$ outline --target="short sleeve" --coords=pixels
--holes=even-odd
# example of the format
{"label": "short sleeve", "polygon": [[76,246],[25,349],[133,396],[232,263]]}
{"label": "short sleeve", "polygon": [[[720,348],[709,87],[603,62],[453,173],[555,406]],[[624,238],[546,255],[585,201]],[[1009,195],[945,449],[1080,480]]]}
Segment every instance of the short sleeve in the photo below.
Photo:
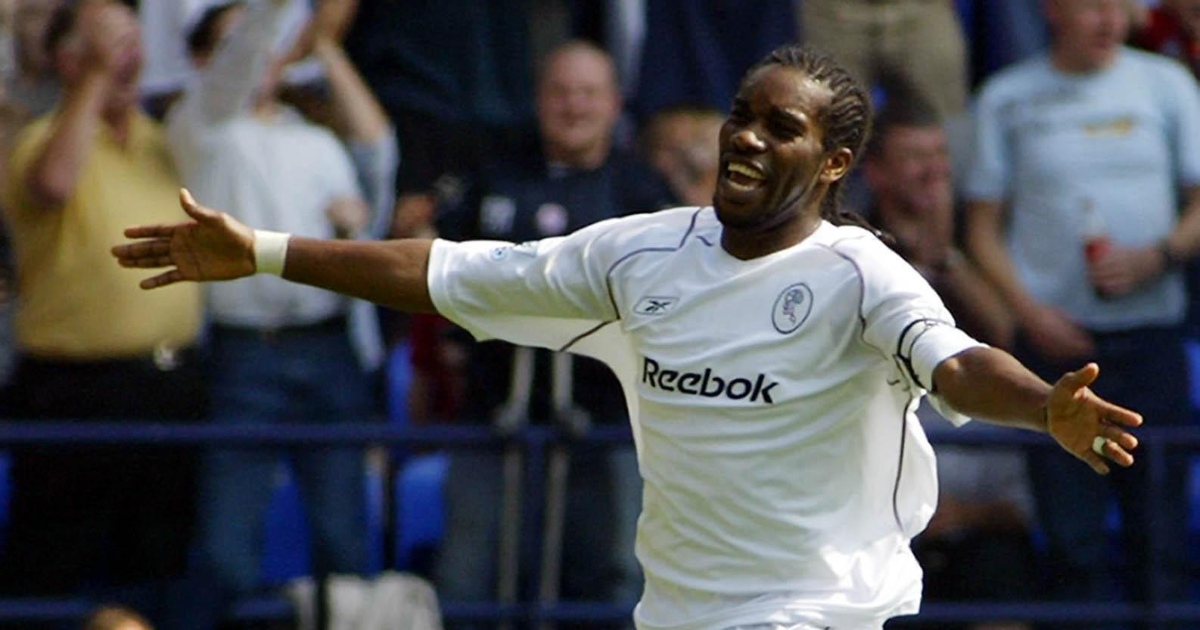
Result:
{"label": "short sleeve", "polygon": [[573,339],[618,318],[608,290],[603,236],[613,221],[596,224],[567,236],[516,244],[498,241],[471,241],[459,243],[442,240],[435,241],[431,255],[428,276],[429,290],[438,312],[468,330],[478,339],[498,338],[515,343],[561,349],[569,345]]}
{"label": "short sleeve", "polygon": [[985,201],[998,201],[1006,198],[1011,175],[1010,156],[1011,150],[1007,145],[1001,102],[994,90],[988,90],[986,86],[974,106],[971,118],[970,153],[963,182],[964,194],[967,199]]}
{"label": "short sleeve", "polygon": [[[846,252],[858,267],[863,284],[862,309],[865,341],[901,366],[906,378],[917,388],[936,395],[932,373],[945,360],[971,348],[984,345],[956,327],[952,316],[936,293],[915,269],[881,244],[876,242],[857,246],[859,251]],[[959,424],[967,420],[937,400],[932,403],[952,422]]]}
{"label": "short sleeve", "polygon": [[1165,99],[1167,106],[1171,108],[1169,119],[1170,128],[1168,135],[1175,163],[1175,175],[1181,185],[1187,187],[1200,185],[1200,143],[1195,142],[1195,138],[1200,138],[1200,83],[1181,65],[1174,62],[1164,68],[1163,79],[1170,92]]}
{"label": "short sleeve", "polygon": [[3,195],[3,205],[6,211],[15,214],[27,212],[36,205],[30,197],[25,181],[34,160],[45,145],[49,130],[48,119],[44,118],[32,123],[19,133],[12,150],[7,157],[7,166],[4,170]]}

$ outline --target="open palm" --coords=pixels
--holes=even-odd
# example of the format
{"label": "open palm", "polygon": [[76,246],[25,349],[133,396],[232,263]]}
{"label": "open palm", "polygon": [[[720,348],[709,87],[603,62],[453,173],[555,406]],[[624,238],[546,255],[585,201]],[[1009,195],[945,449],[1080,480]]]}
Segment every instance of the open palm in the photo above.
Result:
{"label": "open palm", "polygon": [[[1131,466],[1134,460],[1131,453],[1138,445],[1138,439],[1125,429],[1142,425],[1140,414],[1103,400],[1088,387],[1098,377],[1099,369],[1095,363],[1090,363],[1080,369],[1066,374],[1055,383],[1046,406],[1047,431],[1063,448],[1090,465],[1097,473],[1104,474],[1110,471],[1106,459],[1124,467]],[[1103,438],[1103,457],[1092,448],[1096,438]]]}
{"label": "open palm", "polygon": [[141,240],[116,246],[111,250],[120,265],[129,268],[171,268],[159,275],[143,280],[139,285],[146,290],[184,281],[209,281],[234,279],[254,274],[256,270],[253,231],[228,215],[199,205],[185,188],[180,194],[180,205],[193,220],[177,224],[138,226],[127,228],[124,233],[126,237]]}

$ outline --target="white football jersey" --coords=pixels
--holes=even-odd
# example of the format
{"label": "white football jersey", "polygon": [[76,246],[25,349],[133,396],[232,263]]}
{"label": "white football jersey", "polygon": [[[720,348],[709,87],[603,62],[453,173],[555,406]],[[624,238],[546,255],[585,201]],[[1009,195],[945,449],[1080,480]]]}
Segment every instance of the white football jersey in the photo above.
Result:
{"label": "white football jersey", "polygon": [[937,503],[934,454],[913,412],[939,362],[979,343],[959,331],[936,294],[912,267],[866,230],[824,223],[800,244],[761,258],[739,261],[719,246],[722,228],[711,208],[681,208],[600,222],[565,237],[521,244],[436,241],[430,259],[429,286],[437,310],[477,336],[586,354],[608,363],[625,389],[645,489],[635,551],[645,571],[645,591],[634,615],[639,629],[707,630],[762,623],[813,624],[838,628],[878,628],[887,617],[917,612],[922,575],[908,540],[924,528]]}

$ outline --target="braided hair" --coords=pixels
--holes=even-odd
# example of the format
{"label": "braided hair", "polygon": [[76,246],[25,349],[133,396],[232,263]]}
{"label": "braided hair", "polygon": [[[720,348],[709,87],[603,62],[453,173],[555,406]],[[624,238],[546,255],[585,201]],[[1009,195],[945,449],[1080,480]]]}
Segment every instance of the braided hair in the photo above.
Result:
{"label": "braided hair", "polygon": [[[870,96],[864,88],[847,70],[831,57],[813,48],[796,44],[787,44],[776,49],[749,69],[745,76],[749,77],[764,67],[779,65],[799,70],[815,81],[826,85],[832,93],[830,104],[819,113],[819,122],[824,131],[823,148],[826,152],[845,147],[852,152],[852,167],[865,150],[871,131],[873,115]],[[831,183],[820,209],[820,216],[834,225],[855,225],[868,230],[886,242],[890,241],[890,236],[874,227],[861,215],[841,209],[842,187],[845,177]]]}

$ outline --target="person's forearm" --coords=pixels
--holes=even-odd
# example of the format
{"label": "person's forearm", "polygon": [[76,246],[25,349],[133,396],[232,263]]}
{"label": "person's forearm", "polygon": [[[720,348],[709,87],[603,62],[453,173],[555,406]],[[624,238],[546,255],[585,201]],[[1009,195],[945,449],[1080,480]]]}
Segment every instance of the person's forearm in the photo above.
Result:
{"label": "person's forearm", "polygon": [[286,279],[367,300],[388,307],[408,312],[435,312],[427,283],[428,265],[432,244],[431,240],[411,239],[384,241],[357,241],[312,239],[300,237],[290,237],[282,276]]}
{"label": "person's forearm", "polygon": [[1184,191],[1185,199],[1184,209],[1178,223],[1163,244],[1166,249],[1164,253],[1170,258],[1164,262],[1170,264],[1181,263],[1194,258],[1200,254],[1200,186],[1191,186]]}
{"label": "person's forearm", "polygon": [[1045,407],[1052,386],[1031,372],[1005,351],[988,347],[974,347],[944,361],[934,371],[935,393],[956,410],[975,419],[1042,432],[1047,431]]}
{"label": "person's forearm", "polygon": [[941,271],[937,276],[934,287],[958,322],[961,328],[976,338],[988,344],[1004,348],[1011,347],[1015,327],[1011,312],[991,284],[967,257],[956,248],[951,248]]}
{"label": "person's forearm", "polygon": [[1019,315],[1024,309],[1031,305],[1032,300],[1022,287],[1016,273],[1014,264],[1004,244],[1002,234],[1003,214],[1002,205],[998,202],[971,202],[968,207],[967,216],[966,245],[968,253],[980,271],[992,284],[1001,298],[1014,313]]}
{"label": "person's forearm", "polygon": [[53,126],[48,138],[25,177],[25,183],[30,194],[39,205],[52,209],[60,208],[74,192],[94,138],[102,123],[102,111],[107,90],[108,80],[102,73],[94,72],[88,74],[78,86],[65,94],[63,106],[53,122]]}
{"label": "person's forearm", "polygon": [[332,103],[338,118],[338,124],[345,139],[350,142],[375,142],[385,135],[391,133],[391,126],[386,113],[341,47],[329,39],[320,36],[314,44],[314,52],[324,67],[329,84]]}

